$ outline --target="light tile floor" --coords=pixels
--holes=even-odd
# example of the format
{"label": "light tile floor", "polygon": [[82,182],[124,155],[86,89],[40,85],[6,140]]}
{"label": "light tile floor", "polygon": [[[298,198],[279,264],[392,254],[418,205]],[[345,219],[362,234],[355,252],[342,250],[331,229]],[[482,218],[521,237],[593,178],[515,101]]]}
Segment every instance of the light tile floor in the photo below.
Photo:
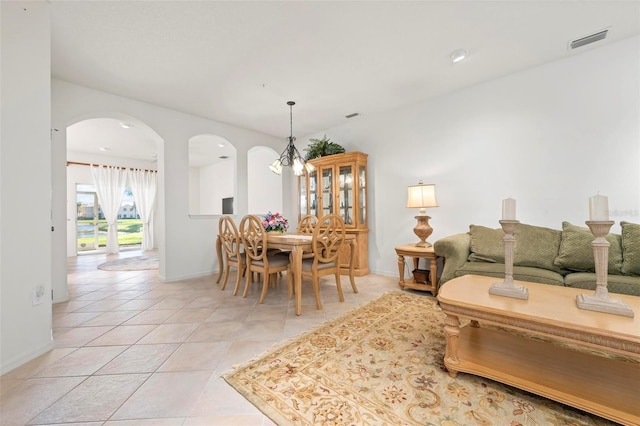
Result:
{"label": "light tile floor", "polygon": [[[84,255],[68,260],[68,285],[70,301],[53,305],[54,350],[0,377],[0,424],[13,426],[54,424],[97,425],[230,425],[237,426],[270,425],[274,424],[219,377],[224,372],[259,355],[276,343],[288,339],[369,301],[388,291],[397,290],[397,278],[374,275],[355,278],[360,292],[354,295],[347,277],[341,278],[346,301],[341,303],[332,277],[322,277],[321,284],[323,309],[317,311],[309,280],[303,281],[303,311],[301,316],[295,316],[293,300],[287,300],[286,279],[281,279],[277,288],[270,288],[263,305],[257,303],[260,285],[253,285],[247,298],[232,295],[235,273],[230,276],[226,289],[222,292],[214,276],[169,283],[160,281],[157,271],[114,272],[98,270],[96,266],[108,259],[105,255]],[[120,257],[140,255],[139,251],[121,252]]]}

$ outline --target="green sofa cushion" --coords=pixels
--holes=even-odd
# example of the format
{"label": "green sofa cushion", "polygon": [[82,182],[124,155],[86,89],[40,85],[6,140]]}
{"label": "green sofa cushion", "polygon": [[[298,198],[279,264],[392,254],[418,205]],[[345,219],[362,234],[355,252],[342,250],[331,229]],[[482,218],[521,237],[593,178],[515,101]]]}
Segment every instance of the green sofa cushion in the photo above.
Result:
{"label": "green sofa cushion", "polygon": [[[573,225],[568,222],[563,222],[563,229],[559,252],[554,262],[557,267],[572,271],[595,272],[595,267],[594,255],[591,243],[595,238],[588,228]],[[615,234],[609,234],[605,237],[610,244],[609,251],[608,274],[622,274],[622,240],[621,235]]]}
{"label": "green sofa cushion", "polygon": [[[563,276],[556,272],[545,269],[522,266],[513,266],[513,279],[538,283],[560,285],[564,285]],[[456,270],[455,277],[466,275],[474,275],[489,276],[498,278],[497,282],[504,280],[505,272],[505,268],[504,264],[484,262],[471,261],[466,263],[460,268]]]}
{"label": "green sofa cushion", "polygon": [[[558,254],[562,235],[562,231],[536,226],[524,224],[518,224],[515,233],[514,266],[525,266],[542,268],[558,272],[562,271],[561,267],[555,265],[554,260]],[[500,228],[494,229],[477,225],[470,225],[470,261],[479,262],[504,263],[504,231]]]}
{"label": "green sofa cushion", "polygon": [[475,261],[497,263],[504,263],[504,248],[503,241],[504,233],[502,229],[492,229],[487,227],[476,225],[470,225],[470,252],[469,261]]}
{"label": "green sofa cushion", "polygon": [[543,227],[524,224],[518,224],[516,228],[515,235],[516,240],[514,252],[514,265],[519,266],[525,266],[542,268],[558,272],[562,272],[562,268],[555,265],[554,261],[559,252],[562,235],[562,231]]}
{"label": "green sofa cushion", "polygon": [[622,231],[622,246],[623,250],[622,273],[629,275],[640,275],[640,224],[637,224],[623,221],[620,223]]}
{"label": "green sofa cushion", "polygon": [[[636,296],[640,296],[640,277],[636,276],[614,275],[607,275],[607,292],[631,295]],[[595,290],[596,286],[596,273],[578,272],[566,275],[565,278],[565,285],[568,287],[578,288],[590,290]],[[585,292],[584,293],[589,295],[593,293]],[[637,310],[635,314],[639,314]]]}

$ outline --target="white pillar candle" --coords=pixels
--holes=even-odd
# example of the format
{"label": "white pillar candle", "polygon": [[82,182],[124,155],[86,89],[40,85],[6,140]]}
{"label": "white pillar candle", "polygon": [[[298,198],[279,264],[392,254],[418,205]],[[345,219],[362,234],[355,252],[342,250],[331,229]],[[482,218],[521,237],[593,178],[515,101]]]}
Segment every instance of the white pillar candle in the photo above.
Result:
{"label": "white pillar candle", "polygon": [[589,217],[590,221],[609,221],[608,197],[597,194],[589,198]]}
{"label": "white pillar candle", "polygon": [[507,198],[502,201],[502,220],[516,220],[516,200],[511,198]]}

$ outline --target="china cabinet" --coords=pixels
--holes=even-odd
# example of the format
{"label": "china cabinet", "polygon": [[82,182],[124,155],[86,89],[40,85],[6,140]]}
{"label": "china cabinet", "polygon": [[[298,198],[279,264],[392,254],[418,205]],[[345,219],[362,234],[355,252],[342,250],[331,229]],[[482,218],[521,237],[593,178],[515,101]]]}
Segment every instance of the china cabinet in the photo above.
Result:
{"label": "china cabinet", "polygon": [[[315,169],[299,177],[299,220],[303,215],[312,214],[319,218],[330,213],[339,214],[344,220],[348,234],[354,235],[357,243],[354,270],[356,277],[369,274],[368,259],[367,194],[367,154],[360,152],[348,152],[341,154],[336,154],[309,160]],[[347,244],[341,256],[341,263],[348,265],[350,257],[350,248]],[[344,273],[349,272],[345,268]]]}

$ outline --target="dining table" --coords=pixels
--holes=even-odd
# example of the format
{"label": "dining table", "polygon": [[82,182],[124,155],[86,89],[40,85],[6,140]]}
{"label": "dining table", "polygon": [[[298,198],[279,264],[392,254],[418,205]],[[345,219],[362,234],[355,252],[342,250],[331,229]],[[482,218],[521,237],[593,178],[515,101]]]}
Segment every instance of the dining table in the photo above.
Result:
{"label": "dining table", "polygon": [[[267,249],[276,249],[290,253],[291,272],[293,276],[295,303],[295,311],[297,316],[301,315],[302,309],[302,276],[301,272],[302,268],[303,253],[309,253],[313,251],[312,246],[312,235],[308,234],[272,232],[267,232]],[[354,275],[355,255],[357,251],[357,242],[354,235],[347,234],[345,239],[350,247],[350,256],[348,265],[341,265],[341,271],[347,270],[350,278],[351,285],[355,293],[358,291],[355,282]],[[219,266],[219,273],[217,283],[221,279],[223,267],[223,261],[221,240],[218,235],[216,242],[216,249]]]}

